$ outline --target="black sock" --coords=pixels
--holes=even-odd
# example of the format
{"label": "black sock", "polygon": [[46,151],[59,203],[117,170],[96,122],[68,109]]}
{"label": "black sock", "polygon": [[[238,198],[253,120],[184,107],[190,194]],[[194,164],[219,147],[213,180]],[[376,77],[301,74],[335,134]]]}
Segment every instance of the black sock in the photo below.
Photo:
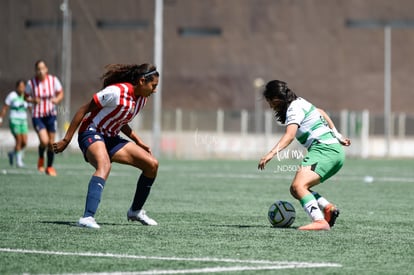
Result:
{"label": "black sock", "polygon": [[42,145],[39,145],[38,150],[39,159],[40,158],[44,158],[44,153],[46,148],[41,146]]}
{"label": "black sock", "polygon": [[133,202],[131,208],[132,212],[133,211],[141,210],[146,201],[148,197],[155,178],[149,178],[141,174],[141,175],[138,180],[137,185],[136,191]]}
{"label": "black sock", "polygon": [[54,155],[55,155],[53,151],[48,150],[47,153],[47,167],[51,167],[53,164],[54,159]]}

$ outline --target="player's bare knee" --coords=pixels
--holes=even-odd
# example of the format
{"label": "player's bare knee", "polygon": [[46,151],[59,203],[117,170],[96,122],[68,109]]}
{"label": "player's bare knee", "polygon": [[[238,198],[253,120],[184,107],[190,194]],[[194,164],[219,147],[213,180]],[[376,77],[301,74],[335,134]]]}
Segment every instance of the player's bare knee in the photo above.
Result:
{"label": "player's bare knee", "polygon": [[293,197],[297,199],[299,199],[298,196],[297,188],[296,186],[292,184],[290,187],[290,192]]}
{"label": "player's bare knee", "polygon": [[146,171],[144,171],[144,174],[148,176],[154,178],[157,174],[159,164],[158,160],[155,158],[151,158],[148,162]]}
{"label": "player's bare knee", "polygon": [[107,179],[111,170],[111,163],[109,162],[103,162],[105,163],[100,163],[96,168],[96,170],[95,175],[101,177],[105,179]]}
{"label": "player's bare knee", "polygon": [[156,158],[152,158],[151,161],[150,168],[151,166],[151,171],[155,173],[157,173],[159,164],[158,160]]}

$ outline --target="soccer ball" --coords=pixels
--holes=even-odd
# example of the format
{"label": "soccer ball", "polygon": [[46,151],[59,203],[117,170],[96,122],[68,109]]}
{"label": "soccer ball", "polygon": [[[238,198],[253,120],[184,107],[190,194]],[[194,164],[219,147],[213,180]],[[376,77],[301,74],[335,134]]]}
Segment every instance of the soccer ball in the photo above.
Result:
{"label": "soccer ball", "polygon": [[268,219],[272,226],[277,227],[288,227],[292,225],[295,219],[296,215],[295,209],[292,204],[286,201],[279,201],[281,200],[274,202],[270,207],[268,211]]}

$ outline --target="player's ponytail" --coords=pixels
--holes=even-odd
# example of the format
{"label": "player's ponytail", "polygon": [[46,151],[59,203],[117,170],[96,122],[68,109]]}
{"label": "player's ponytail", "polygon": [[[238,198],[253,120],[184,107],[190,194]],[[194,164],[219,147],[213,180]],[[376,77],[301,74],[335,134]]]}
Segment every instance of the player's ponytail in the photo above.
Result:
{"label": "player's ponytail", "polygon": [[138,84],[139,79],[144,78],[146,82],[152,81],[154,78],[159,76],[155,66],[150,64],[145,63],[140,65],[134,64],[110,64],[105,67],[106,71],[102,76],[101,79],[103,82],[103,86],[104,88],[110,85],[127,82],[132,84],[134,86]]}
{"label": "player's ponytail", "polygon": [[284,124],[286,120],[286,113],[288,108],[290,104],[293,100],[297,99],[297,95],[287,86],[287,83],[279,80],[272,80],[266,84],[265,89],[263,95],[268,102],[274,101],[278,101],[278,106],[274,110],[276,119],[280,122]]}

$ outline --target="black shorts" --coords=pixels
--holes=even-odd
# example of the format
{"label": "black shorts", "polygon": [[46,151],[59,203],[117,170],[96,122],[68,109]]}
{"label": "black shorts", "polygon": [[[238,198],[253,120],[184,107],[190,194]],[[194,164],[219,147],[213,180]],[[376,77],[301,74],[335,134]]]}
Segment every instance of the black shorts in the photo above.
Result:
{"label": "black shorts", "polygon": [[108,137],[90,128],[90,129],[78,134],[78,142],[80,149],[81,149],[85,159],[88,162],[86,155],[87,150],[90,145],[97,141],[104,141],[108,155],[112,160],[113,155],[129,142],[128,140],[124,139],[118,135],[113,137]]}
{"label": "black shorts", "polygon": [[48,116],[33,118],[32,119],[33,126],[36,131],[37,132],[38,132],[43,129],[45,129],[49,132],[51,133],[55,133],[57,128],[57,117],[53,115]]}

